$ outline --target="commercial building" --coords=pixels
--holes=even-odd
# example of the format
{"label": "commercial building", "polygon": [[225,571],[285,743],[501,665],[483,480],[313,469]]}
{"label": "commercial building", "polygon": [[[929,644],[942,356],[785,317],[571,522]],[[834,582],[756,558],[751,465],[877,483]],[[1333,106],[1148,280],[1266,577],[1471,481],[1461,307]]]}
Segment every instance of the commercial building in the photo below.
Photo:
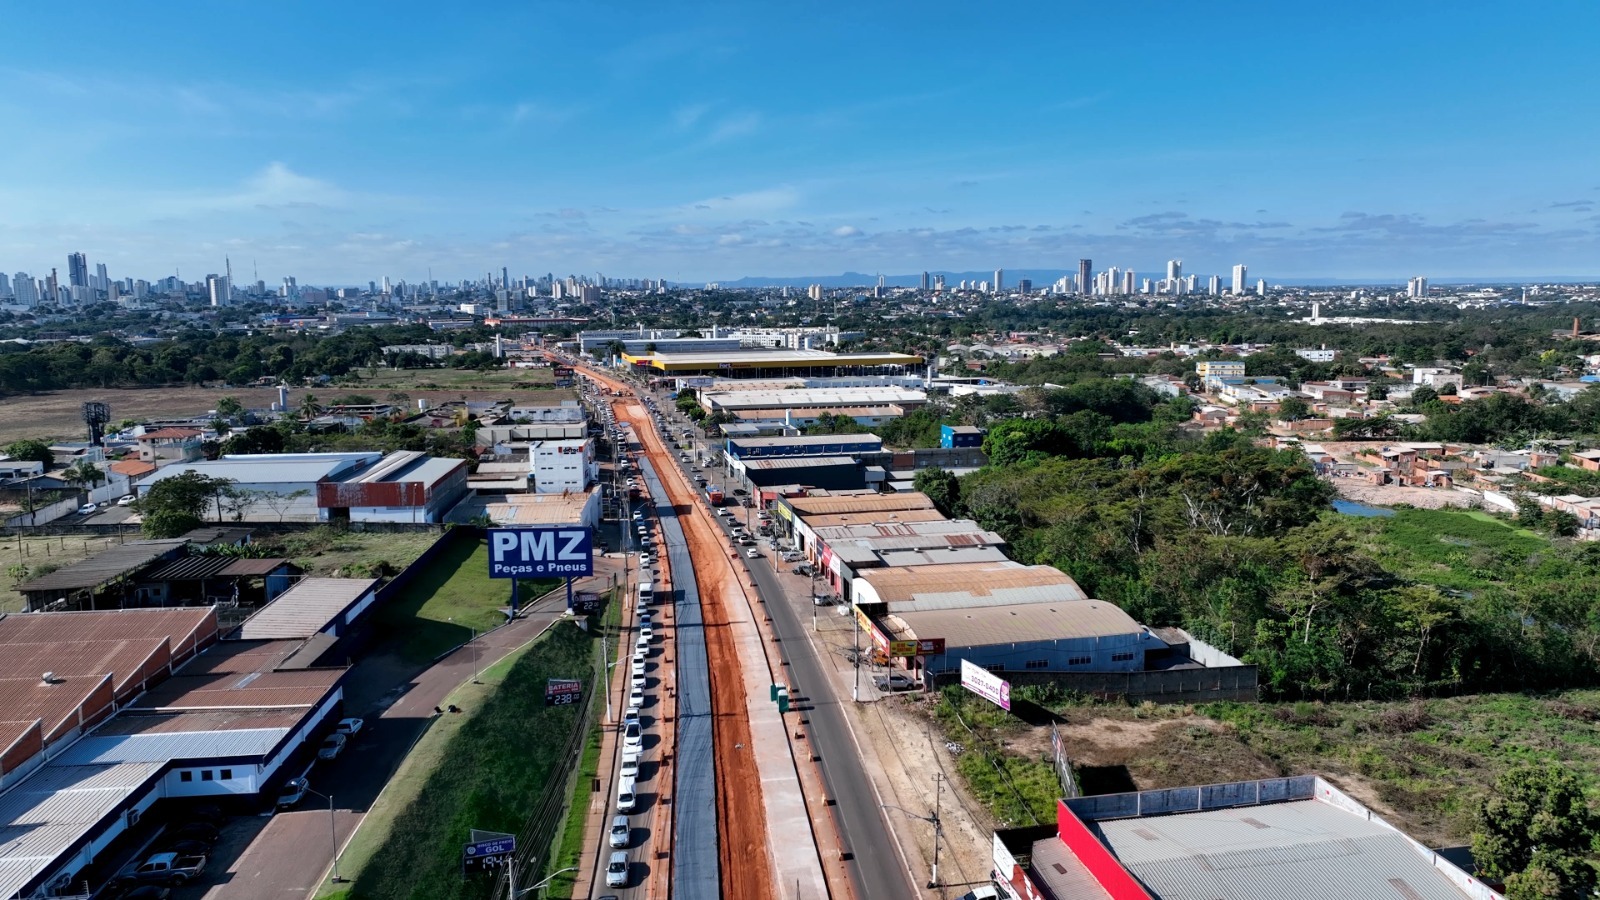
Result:
{"label": "commercial building", "polygon": [[137,439],[138,457],[141,462],[157,464],[164,461],[187,461],[199,459],[201,453],[202,433],[199,429],[178,427],[165,427],[140,434]]}
{"label": "commercial building", "polygon": [[697,398],[701,407],[708,413],[736,414],[748,411],[773,409],[802,411],[812,409],[844,410],[861,407],[883,407],[896,406],[908,411],[927,404],[927,395],[925,391],[893,386],[874,386],[853,388],[806,388],[775,390],[701,390]]}
{"label": "commercial building", "polygon": [[232,510],[243,522],[309,521],[440,522],[448,510],[466,495],[468,466],[464,460],[431,457],[418,451],[400,451],[386,455],[376,452],[227,455],[215,460],[171,464],[141,479],[137,485],[141,494],[159,481],[190,471],[213,477],[229,479],[250,498]]}
{"label": "commercial building", "polygon": [[1501,900],[1501,895],[1436,851],[1421,844],[1318,775],[1289,777],[1058,800],[1054,834],[1038,840],[1034,829],[995,833],[992,847],[995,879],[1007,898],[1069,897],[1084,900],[1250,900],[1376,898],[1423,900]]}
{"label": "commercial building", "polygon": [[550,494],[533,493],[472,496],[450,513],[449,521],[464,524],[486,517],[496,526],[537,525],[582,525],[598,530],[601,524],[602,510],[601,488],[597,485],[586,491]]}
{"label": "commercial building", "polygon": [[875,453],[882,450],[882,439],[872,434],[850,434],[846,435],[804,435],[746,438],[730,438],[726,441],[725,452],[730,459],[744,460],[781,457],[852,456],[865,453]]}
{"label": "commercial building", "polygon": [[[761,459],[747,459],[734,458],[729,461],[729,469],[735,479],[756,491],[797,484],[810,488],[829,490],[858,490],[868,487],[868,468],[850,456],[821,456],[813,457]],[[885,473],[879,468],[876,473],[878,484],[883,481]]]}
{"label": "commercial building", "polygon": [[963,426],[941,425],[940,448],[962,448],[981,447],[985,433],[983,429],[972,426]]}
{"label": "commercial building", "polygon": [[269,789],[286,777],[285,767],[340,709],[344,669],[283,669],[302,641],[220,642],[214,608],[38,614],[0,618],[0,739],[0,860],[0,897],[55,894],[90,880],[97,857],[127,832],[139,830],[146,812],[166,798],[255,794]]}
{"label": "commercial building", "polygon": [[1202,379],[1214,378],[1237,377],[1241,378],[1245,376],[1245,365],[1244,361],[1212,360],[1204,360],[1196,363],[1195,373]]}
{"label": "commercial building", "polygon": [[681,375],[712,375],[727,378],[768,378],[794,375],[827,377],[857,374],[900,374],[923,365],[923,357],[897,353],[837,353],[820,350],[746,350],[735,352],[623,353],[625,364],[662,374]]}
{"label": "commercial building", "polygon": [[586,439],[534,442],[529,449],[530,472],[533,479],[535,492],[541,494],[580,493],[599,480],[599,469],[596,454],[596,442],[592,439]]}

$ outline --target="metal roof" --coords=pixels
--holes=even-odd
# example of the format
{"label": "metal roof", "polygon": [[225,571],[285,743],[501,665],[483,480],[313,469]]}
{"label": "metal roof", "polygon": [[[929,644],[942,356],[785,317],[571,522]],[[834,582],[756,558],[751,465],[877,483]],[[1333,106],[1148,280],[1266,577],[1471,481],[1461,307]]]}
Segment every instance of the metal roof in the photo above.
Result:
{"label": "metal roof", "polygon": [[917,492],[886,494],[864,491],[856,494],[798,497],[788,498],[784,500],[796,514],[806,517],[817,515],[860,513],[883,513],[880,517],[887,520],[892,512],[935,509],[932,500],[924,494]]}
{"label": "metal roof", "polygon": [[898,611],[887,617],[891,631],[906,633],[908,638],[945,638],[950,648],[1136,635],[1143,633],[1143,627],[1125,612],[1107,601],[1092,600],[1057,603],[1038,603],[913,611]]}
{"label": "metal roof", "polygon": [[291,728],[299,724],[306,714],[304,708],[283,708],[279,709],[233,709],[186,711],[166,713],[126,712],[115,717],[100,726],[94,733],[95,737],[211,732],[230,730],[278,730]]}
{"label": "metal roof", "polygon": [[879,436],[872,434],[832,434],[828,435],[800,435],[744,438],[746,437],[729,438],[730,442],[744,449],[771,447],[802,446],[838,444],[843,445],[876,444],[881,446],[882,441]]}
{"label": "metal roof", "polygon": [[1110,896],[1076,856],[1066,846],[1057,835],[1033,843],[1030,870],[1055,897],[1076,900],[1110,900]]}
{"label": "metal roof", "polygon": [[242,673],[274,670],[297,651],[305,641],[299,639],[259,641],[229,640],[220,641],[182,669],[184,675],[237,672]]}
{"label": "metal roof", "polygon": [[20,589],[23,593],[78,590],[94,588],[135,571],[186,545],[187,541],[180,539],[156,541],[137,541],[123,544],[23,584]]}
{"label": "metal roof", "polygon": [[244,621],[236,634],[240,640],[258,640],[306,638],[323,630],[369,593],[377,588],[378,579],[308,578],[302,579],[291,588]]}
{"label": "metal roof", "polygon": [[827,514],[805,514],[804,523],[814,529],[835,527],[892,525],[906,523],[924,523],[945,521],[945,517],[937,509],[906,509],[890,511],[874,511]]}
{"label": "metal roof", "polygon": [[194,556],[173,561],[143,576],[148,581],[199,580],[217,577],[232,577],[258,575],[265,575],[290,562],[284,558],[238,559],[216,556]]}
{"label": "metal roof", "polygon": [[1071,577],[1050,566],[1028,566],[1009,561],[935,566],[898,567],[864,570],[858,576],[869,584],[880,602],[891,604],[894,611],[924,609],[1086,601],[1088,597]]}
{"label": "metal roof", "polygon": [[140,734],[93,735],[80,741],[58,758],[62,765],[90,765],[131,762],[162,762],[177,760],[264,756],[290,732],[290,727],[252,729],[229,729],[213,731],[167,732]]}
{"label": "metal roof", "polygon": [[[877,555],[887,567],[907,567],[992,562],[1007,560],[1004,551],[995,546],[933,547],[916,548],[912,547],[893,548],[877,547]],[[911,539],[892,539],[902,541]]]}
{"label": "metal roof", "polygon": [[831,466],[858,466],[857,460],[848,456],[811,456],[807,457],[780,457],[740,460],[740,464],[751,470],[807,469]]}
{"label": "metal roof", "polygon": [[51,762],[0,796],[0,896],[9,897],[20,892],[27,883],[54,862],[60,851],[82,837],[164,767],[164,763],[131,763],[114,765],[64,766]]}
{"label": "metal roof", "polygon": [[312,706],[321,702],[344,674],[343,669],[307,669],[307,670],[175,676],[135,700],[132,708],[163,710],[249,708]]}
{"label": "metal roof", "polygon": [[828,526],[813,529],[818,539],[829,542],[860,539],[873,540],[880,538],[957,535],[972,535],[975,543],[1003,544],[1004,540],[995,532],[983,530],[973,519],[942,520],[927,522],[900,522],[845,526]]}
{"label": "metal roof", "polygon": [[727,390],[703,392],[699,398],[702,403],[711,407],[731,410],[821,408],[863,407],[926,403],[927,392],[893,387],[866,387],[860,388],[798,389],[780,390]]}
{"label": "metal roof", "polygon": [[227,455],[217,460],[205,460],[169,465],[139,481],[140,486],[147,487],[160,480],[191,471],[210,476],[232,479],[242,485],[280,484],[285,485],[312,483],[335,479],[352,469],[377,462],[383,456],[375,452],[356,453]]}
{"label": "metal roof", "polygon": [[1405,900],[1462,900],[1466,895],[1435,870],[1428,859],[1401,832],[1316,799],[1245,806],[1163,816],[1098,821],[1088,825],[1157,900],[1342,900],[1353,897]]}

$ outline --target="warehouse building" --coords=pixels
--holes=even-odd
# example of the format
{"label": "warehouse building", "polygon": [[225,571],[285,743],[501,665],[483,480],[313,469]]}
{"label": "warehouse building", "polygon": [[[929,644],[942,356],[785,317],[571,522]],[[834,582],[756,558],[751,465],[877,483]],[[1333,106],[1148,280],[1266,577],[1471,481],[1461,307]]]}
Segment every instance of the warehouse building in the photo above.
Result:
{"label": "warehouse building", "polygon": [[561,494],[542,494],[532,493],[473,496],[452,511],[449,522],[467,524],[485,517],[496,526],[581,525],[598,531],[601,524],[602,507],[601,488],[597,485],[586,491]]}
{"label": "warehouse building", "polygon": [[848,435],[805,435],[746,438],[729,438],[726,442],[725,452],[729,459],[752,459],[785,457],[851,456],[882,451],[882,439],[869,433]]}
{"label": "warehouse building", "polygon": [[1500,900],[1503,896],[1440,853],[1421,844],[1318,775],[1289,777],[1058,800],[1054,834],[1038,839],[1035,828],[996,833],[992,844],[994,884],[1008,900],[1050,897],[1089,900],[1243,900],[1390,898],[1409,900]]}
{"label": "warehouse building", "polygon": [[769,490],[780,485],[800,484],[810,488],[830,490],[859,490],[867,488],[870,482],[882,483],[887,476],[881,469],[871,472],[861,463],[849,456],[820,456],[816,457],[763,459],[730,459],[729,470],[736,485],[741,485],[753,491]]}
{"label": "warehouse building", "polygon": [[345,669],[283,669],[303,641],[219,642],[214,608],[54,613],[0,617],[0,836],[0,897],[23,896],[100,886],[109,874],[94,869],[96,858],[126,832],[139,830],[145,813],[166,798],[252,794],[269,789],[284,777],[285,766],[338,711]]}
{"label": "warehouse building", "polygon": [[821,350],[777,349],[744,349],[736,351],[694,352],[624,352],[623,359],[627,365],[659,374],[676,376],[707,375],[722,378],[770,378],[791,376],[814,377],[832,377],[856,375],[902,375],[925,364],[922,357],[897,353],[837,353]]}
{"label": "warehouse building", "polygon": [[890,386],[855,388],[806,388],[775,390],[702,390],[697,396],[700,406],[709,414],[719,413],[737,414],[752,410],[852,409],[893,406],[905,410],[915,409],[928,403],[925,391]]}

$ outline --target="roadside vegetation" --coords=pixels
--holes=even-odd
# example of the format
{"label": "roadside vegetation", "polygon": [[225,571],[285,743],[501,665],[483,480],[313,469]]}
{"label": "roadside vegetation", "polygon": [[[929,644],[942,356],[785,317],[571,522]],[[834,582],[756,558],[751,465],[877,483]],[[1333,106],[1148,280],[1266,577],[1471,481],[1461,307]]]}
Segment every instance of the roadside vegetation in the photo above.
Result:
{"label": "roadside vegetation", "polygon": [[378,898],[385,900],[463,900],[489,897],[495,887],[488,877],[463,880],[460,867],[461,847],[468,842],[471,829],[517,833],[524,831],[532,801],[541,794],[580,717],[578,706],[544,707],[544,689],[547,678],[587,677],[593,670],[596,636],[568,621],[555,624],[535,647],[510,664],[498,689],[488,693],[476,711],[468,709],[466,721],[450,736],[431,771],[413,773],[423,781],[412,799],[395,814],[387,835],[366,860],[348,890],[334,895],[351,900]]}

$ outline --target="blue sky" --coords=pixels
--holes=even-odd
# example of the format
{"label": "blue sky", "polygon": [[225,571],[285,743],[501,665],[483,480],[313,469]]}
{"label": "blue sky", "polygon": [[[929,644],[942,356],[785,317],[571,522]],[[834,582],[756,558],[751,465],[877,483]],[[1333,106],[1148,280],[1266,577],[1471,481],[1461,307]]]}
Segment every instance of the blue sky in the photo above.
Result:
{"label": "blue sky", "polygon": [[746,276],[1074,267],[1078,257],[1152,273],[1170,257],[1205,275],[1244,261],[1254,277],[1513,276],[1600,273],[1600,78],[1592,63],[1600,6],[1592,1],[1417,3],[734,3],[403,3],[0,3],[7,36],[0,70],[0,270],[42,272],[79,249],[117,274],[202,276],[232,255],[237,279],[295,274],[306,283],[470,277],[506,264],[515,273],[585,273],[698,281]]}

